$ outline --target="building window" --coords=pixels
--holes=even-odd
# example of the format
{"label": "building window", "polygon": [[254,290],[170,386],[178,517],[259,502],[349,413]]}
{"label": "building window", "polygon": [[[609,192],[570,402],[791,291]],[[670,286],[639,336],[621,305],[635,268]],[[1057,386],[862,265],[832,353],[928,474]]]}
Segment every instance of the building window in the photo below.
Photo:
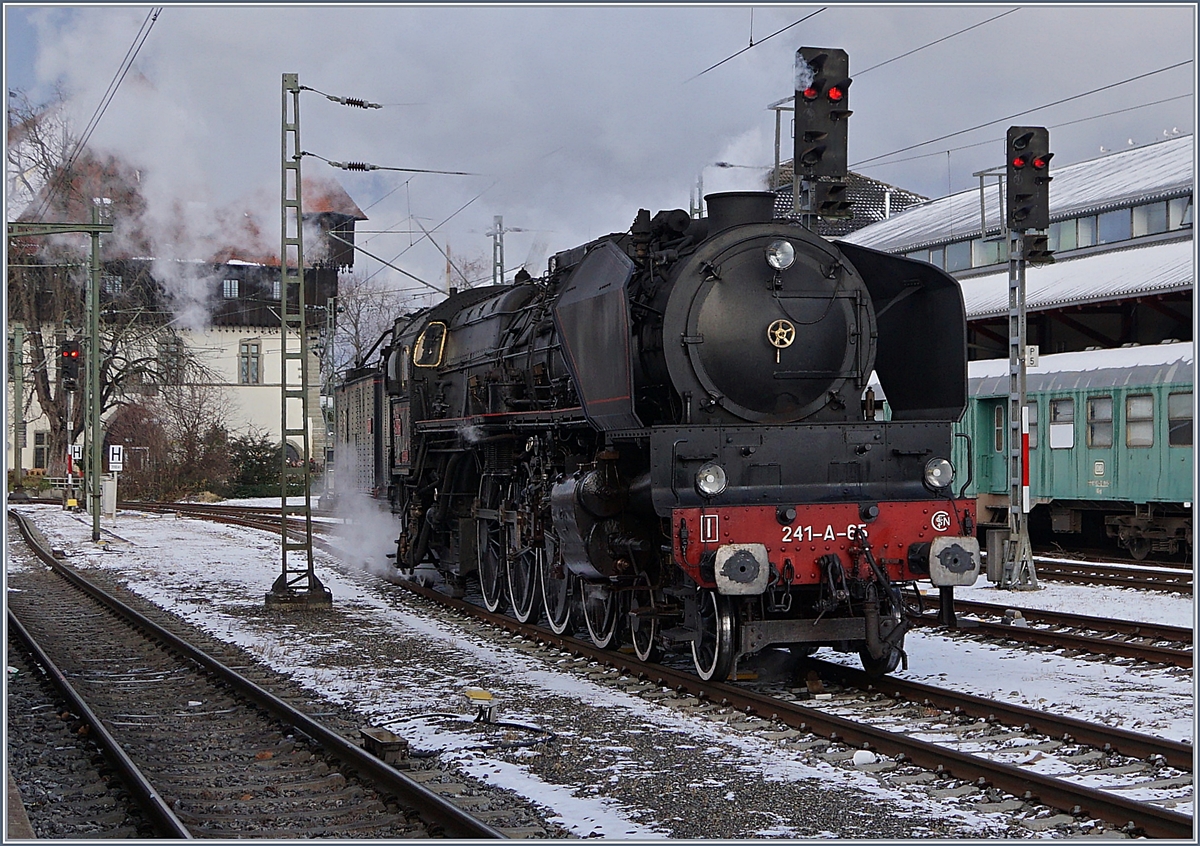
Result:
{"label": "building window", "polygon": [[942,268],[944,267],[944,249],[940,247],[930,249],[928,261],[937,267]]}
{"label": "building window", "polygon": [[1131,209],[1125,208],[1099,214],[1097,223],[1098,239],[1097,243],[1102,244],[1113,243],[1130,239],[1131,225]]}
{"label": "building window", "polygon": [[43,470],[47,469],[47,454],[48,448],[49,432],[45,431],[38,431],[34,433],[34,443],[33,468]]}
{"label": "building window", "polygon": [[1193,198],[1189,196],[1169,200],[1168,205],[1168,230],[1174,230],[1187,227],[1191,227],[1193,214]]}
{"label": "building window", "polygon": [[970,241],[960,241],[946,245],[945,250],[945,271],[950,272],[970,269],[972,253]]}
{"label": "building window", "polygon": [[996,240],[975,239],[971,243],[972,254],[971,261],[973,267],[978,267],[1001,263],[1001,242]]}
{"label": "building window", "polygon": [[1126,445],[1130,447],[1151,447],[1154,443],[1154,429],[1153,424],[1154,400],[1152,395],[1133,395],[1126,398]]}
{"label": "building window", "polygon": [[1077,219],[1077,247],[1082,248],[1093,246],[1097,243],[1096,236],[1096,216],[1085,216]]}
{"label": "building window", "polygon": [[159,364],[158,371],[159,381],[165,385],[176,385],[181,383],[183,378],[185,361],[183,342],[178,336],[170,336],[165,338],[160,338],[157,343]]}
{"label": "building window", "polygon": [[928,250],[923,249],[921,250],[916,250],[910,251],[904,254],[905,257],[925,262],[928,262],[929,258]]}
{"label": "building window", "polygon": [[223,282],[223,296],[227,299],[236,299],[239,295],[239,280],[235,279],[225,279]]}
{"label": "building window", "polygon": [[1170,446],[1193,446],[1193,412],[1192,408],[1193,398],[1192,392],[1182,392],[1168,394],[1168,442]]}
{"label": "building window", "polygon": [[1132,211],[1132,237],[1137,237],[1161,233],[1167,231],[1167,203],[1163,201],[1134,207]]}
{"label": "building window", "polygon": [[1092,397],[1087,400],[1087,413],[1088,417],[1087,436],[1088,447],[1099,448],[1109,448],[1113,446],[1113,405],[1112,396]]}
{"label": "building window", "polygon": [[1070,219],[1051,224],[1047,231],[1050,251],[1059,252],[1077,249],[1077,219]]}
{"label": "building window", "polygon": [[1038,407],[1035,401],[1027,404],[1028,425],[1029,435],[1029,449],[1036,449],[1038,445]]}
{"label": "building window", "polygon": [[1074,442],[1073,411],[1073,399],[1066,398],[1050,400],[1049,441],[1050,449],[1066,449],[1073,448]]}
{"label": "building window", "polygon": [[1003,406],[997,405],[994,410],[994,448],[997,453],[1002,453],[1004,450],[1004,411]]}
{"label": "building window", "polygon": [[261,384],[261,366],[260,345],[259,341],[241,341],[239,348],[239,384]]}
{"label": "building window", "polygon": [[111,295],[117,295],[121,293],[122,287],[122,277],[119,275],[109,275],[107,274],[102,276],[102,283],[104,292]]}
{"label": "building window", "polygon": [[276,278],[272,280],[272,293],[271,295],[272,299],[278,301],[281,297],[281,279]]}

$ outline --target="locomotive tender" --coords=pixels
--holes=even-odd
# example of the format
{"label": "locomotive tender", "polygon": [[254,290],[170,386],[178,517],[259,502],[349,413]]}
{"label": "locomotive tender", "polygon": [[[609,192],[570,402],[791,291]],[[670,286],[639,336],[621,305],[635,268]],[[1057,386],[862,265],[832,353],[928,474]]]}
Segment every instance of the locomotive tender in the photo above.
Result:
{"label": "locomotive tender", "polygon": [[[822,646],[859,653],[867,671],[880,675],[898,667],[920,579],[941,588],[942,620],[952,625],[952,588],[973,584],[981,568],[974,501],[953,494],[952,429],[966,406],[966,334],[962,295],[954,279],[932,265],[820,238],[797,222],[773,219],[774,196],[763,191],[708,195],[709,218],[693,219],[685,211],[639,212],[630,229],[554,255],[544,277],[454,293],[438,305],[397,319],[378,366],[351,373],[339,390],[337,424],[340,477],[358,460],[362,487],[388,498],[399,527],[394,566],[407,575],[433,564],[453,591],[476,579],[486,605],[525,621],[542,616],[558,634],[578,625],[601,648],[628,642],[644,661],[666,648],[690,649],[697,673],[707,680],[736,675],[737,659],[776,644],[805,655]],[[886,421],[868,384],[874,372],[887,396],[891,419]]]}

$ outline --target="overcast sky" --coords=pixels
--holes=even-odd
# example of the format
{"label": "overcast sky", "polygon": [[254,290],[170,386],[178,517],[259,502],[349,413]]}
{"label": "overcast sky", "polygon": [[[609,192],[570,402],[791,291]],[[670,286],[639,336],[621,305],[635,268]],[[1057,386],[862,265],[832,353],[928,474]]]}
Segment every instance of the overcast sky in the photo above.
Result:
{"label": "overcast sky", "polygon": [[[211,204],[229,203],[254,191],[279,196],[281,74],[295,71],[301,84],[332,95],[363,98],[386,107],[366,111],[339,106],[310,91],[301,97],[302,147],[327,159],[394,167],[470,171],[480,176],[336,172],[318,158],[305,158],[304,171],[335,176],[370,218],[359,229],[394,231],[357,239],[367,249],[434,283],[445,284],[445,260],[427,241],[410,248],[413,215],[458,257],[490,259],[492,216],[503,215],[507,267],[532,259],[538,276],[548,254],[630,226],[637,209],[686,208],[701,173],[705,191],[755,189],[774,159],[774,103],[793,94],[794,53],[801,46],[842,47],[851,57],[849,160],[855,171],[934,198],[978,184],[971,173],[1002,164],[1005,129],[1013,124],[1048,125],[1057,167],[1194,127],[1196,4],[1071,5],[1034,5],[580,6],[164,6],[91,138],[90,148],[119,153],[142,169],[155,194]],[[5,5],[6,84],[44,102],[58,83],[67,94],[76,127],[87,125],[148,17],[150,6]],[[1151,76],[1047,108],[1038,107],[1146,74]],[[414,283],[386,268],[380,275],[403,288]],[[785,121],[782,158],[791,158],[790,126]],[[381,265],[359,254],[358,265],[369,273]],[[278,220],[278,200],[264,218]],[[749,167],[715,168],[718,161]]]}

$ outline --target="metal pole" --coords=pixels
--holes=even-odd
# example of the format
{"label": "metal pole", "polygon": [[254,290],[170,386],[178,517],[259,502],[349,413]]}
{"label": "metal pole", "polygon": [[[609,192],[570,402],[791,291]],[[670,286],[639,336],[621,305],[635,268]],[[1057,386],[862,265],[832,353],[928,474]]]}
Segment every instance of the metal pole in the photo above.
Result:
{"label": "metal pole", "polygon": [[1034,590],[1039,587],[1028,534],[1027,465],[1028,458],[1024,449],[1028,431],[1026,412],[1026,264],[1024,254],[1025,230],[1011,230],[1009,240],[1009,349],[1010,379],[1008,424],[1009,434],[1009,538],[1005,545],[1005,560],[999,585],[1001,589]]}
{"label": "metal pole", "polygon": [[504,280],[503,220],[501,215],[495,215],[494,219],[493,238],[493,264],[492,273],[493,285],[502,285]]}
{"label": "metal pole", "polygon": [[[91,262],[88,297],[88,346],[86,358],[88,379],[88,403],[87,410],[90,427],[89,457],[88,461],[89,473],[88,502],[92,520],[92,542],[100,541],[101,492],[100,487],[102,441],[101,428],[100,366],[101,344],[99,328],[99,300],[101,275],[100,258],[100,231],[94,228],[91,234]],[[100,223],[100,208],[93,202],[91,223],[95,226]]]}
{"label": "metal pole", "polygon": [[[316,576],[312,562],[311,460],[308,331],[304,269],[300,126],[298,73],[284,73],[282,77],[280,306],[281,326],[281,466],[280,470],[281,572],[265,598],[269,607],[297,608],[332,605],[331,593]],[[286,460],[289,435],[300,441],[300,468],[291,468]],[[303,538],[292,541],[288,518],[290,514],[303,515]],[[289,506],[288,501],[289,482],[300,482],[303,495],[303,506]],[[299,405],[299,421],[289,426],[289,403]],[[288,338],[291,331],[298,336],[297,350],[289,349]],[[296,312],[290,310],[291,293],[295,291]],[[298,371],[299,382],[295,383],[293,370]],[[292,552],[302,561],[292,562]]]}

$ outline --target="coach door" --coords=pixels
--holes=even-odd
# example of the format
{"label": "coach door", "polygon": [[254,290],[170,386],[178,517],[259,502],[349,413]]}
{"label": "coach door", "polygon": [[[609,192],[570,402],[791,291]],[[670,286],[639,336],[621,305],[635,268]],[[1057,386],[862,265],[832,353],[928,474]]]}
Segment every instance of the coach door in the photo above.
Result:
{"label": "coach door", "polygon": [[978,493],[1008,494],[1007,447],[1008,430],[1007,423],[1007,398],[980,399],[976,421],[977,430],[974,434],[975,441],[976,465],[978,476],[976,483]]}

